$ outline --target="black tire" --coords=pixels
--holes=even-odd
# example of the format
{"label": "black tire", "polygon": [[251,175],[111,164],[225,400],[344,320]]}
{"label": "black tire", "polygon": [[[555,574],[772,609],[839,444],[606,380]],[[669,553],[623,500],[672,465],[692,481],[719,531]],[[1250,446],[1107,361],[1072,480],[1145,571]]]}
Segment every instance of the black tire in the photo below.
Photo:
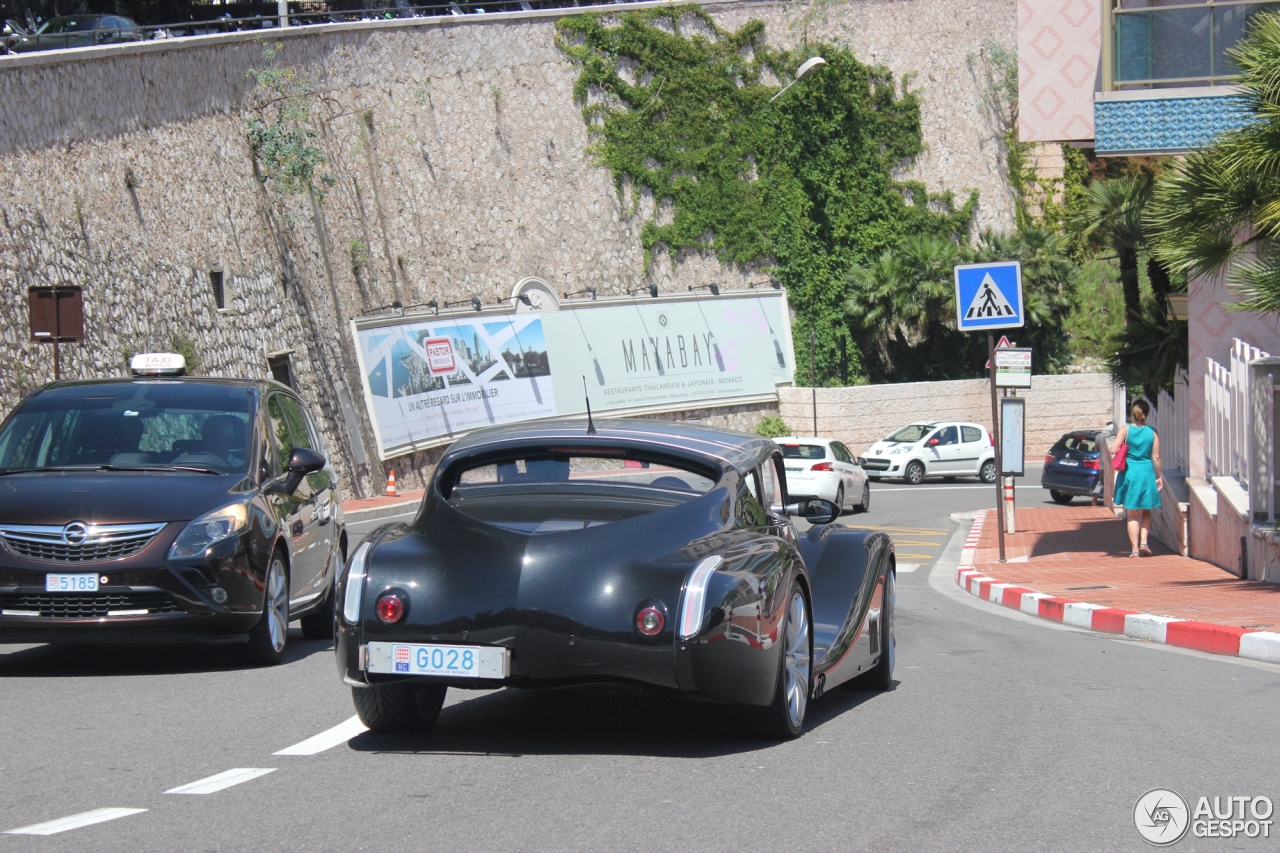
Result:
{"label": "black tire", "polygon": [[323,601],[313,613],[303,617],[299,620],[303,635],[307,640],[330,640],[334,638],[335,624],[335,601],[334,597],[337,577],[345,563],[341,551],[336,551],[335,555],[340,561],[334,568],[327,592]]}
{"label": "black tire", "polygon": [[249,641],[243,649],[244,656],[250,663],[261,666],[274,666],[281,662],[287,642],[289,618],[288,603],[289,584],[287,567],[282,552],[276,551],[271,558],[264,583],[264,602],[262,617],[250,632]]}
{"label": "black tire", "polygon": [[918,485],[922,484],[925,478],[925,468],[923,464],[917,461],[912,461],[906,467],[904,471],[904,480],[909,484],[914,485]]}
{"label": "black tire", "polygon": [[892,690],[894,666],[896,659],[896,642],[894,632],[894,612],[896,604],[896,574],[891,568],[886,574],[884,594],[880,624],[880,654],[878,663],[862,677],[865,688],[880,691]]}
{"label": "black tire", "polygon": [[869,480],[873,482],[880,482],[881,477],[877,475],[868,475]]}
{"label": "black tire", "polygon": [[[768,707],[755,709],[754,731],[760,738],[772,740],[787,740],[796,738],[801,734],[813,683],[812,666],[812,634],[807,599],[803,590],[793,581],[787,596],[787,612],[779,629],[782,644],[777,678],[773,700]],[[803,681],[803,694],[791,695],[793,686],[800,686],[798,681]],[[788,676],[799,676],[802,669],[804,676],[795,678]]]}
{"label": "black tire", "polygon": [[996,482],[996,472],[994,460],[987,460],[981,467],[979,474],[979,479],[984,483],[991,484]]}
{"label": "black tire", "polygon": [[843,483],[838,487],[834,502],[838,509],[838,515],[843,513],[845,509]]}
{"label": "black tire", "polygon": [[869,512],[871,500],[871,492],[869,482],[864,483],[864,490],[863,497],[860,503],[853,508],[856,513],[864,513]]}
{"label": "black tire", "polygon": [[1074,497],[1075,496],[1054,490],[1050,490],[1050,496],[1054,502],[1063,505],[1070,505]]}
{"label": "black tire", "polygon": [[371,731],[389,733],[424,733],[430,730],[439,716],[447,691],[447,686],[435,684],[417,684],[410,682],[401,682],[361,688],[352,688],[353,703],[360,719]]}
{"label": "black tire", "polygon": [[946,483],[953,483],[957,480],[955,476],[945,476],[941,479]]}

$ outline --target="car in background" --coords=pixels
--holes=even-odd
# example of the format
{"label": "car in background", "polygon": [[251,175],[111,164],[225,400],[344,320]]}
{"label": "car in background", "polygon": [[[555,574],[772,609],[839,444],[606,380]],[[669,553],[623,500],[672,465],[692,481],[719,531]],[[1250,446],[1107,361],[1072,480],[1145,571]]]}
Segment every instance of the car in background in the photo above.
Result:
{"label": "car in background", "polygon": [[1100,450],[1096,439],[1098,430],[1076,430],[1063,435],[1045,457],[1041,481],[1042,487],[1049,490],[1051,498],[1057,503],[1067,505],[1077,496],[1093,497],[1100,495],[1101,473]]}
{"label": "car in background", "polygon": [[223,643],[236,645],[251,663],[270,665],[282,660],[291,619],[300,619],[305,637],[321,640],[334,636],[333,588],[346,556],[347,540],[337,477],[325,459],[319,434],[305,404],[290,388],[270,380],[187,377],[181,355],[145,354],[134,357],[134,378],[57,381],[29,395],[0,426],[0,643]]}
{"label": "car in background", "polygon": [[884,439],[871,445],[858,462],[873,481],[883,477],[901,479],[914,486],[929,478],[953,479],[961,476],[978,477],[983,483],[994,483],[996,479],[994,442],[986,428],[978,424],[962,422],[923,422],[908,425],[894,432]]}
{"label": "car in background", "polygon": [[106,45],[142,40],[142,34],[139,27],[132,19],[118,15],[74,15],[53,18],[44,23],[33,33],[20,38],[9,46],[10,52],[16,53]]}
{"label": "car in background", "polygon": [[0,24],[0,54],[7,54],[13,46],[29,35],[28,30],[15,20],[11,19],[4,19]]}
{"label": "car in background", "polygon": [[840,442],[829,438],[789,436],[773,439],[782,451],[786,473],[789,495],[798,500],[817,498],[835,503],[842,511],[850,507],[856,512],[867,512],[870,507],[870,487],[868,477],[846,446]]}

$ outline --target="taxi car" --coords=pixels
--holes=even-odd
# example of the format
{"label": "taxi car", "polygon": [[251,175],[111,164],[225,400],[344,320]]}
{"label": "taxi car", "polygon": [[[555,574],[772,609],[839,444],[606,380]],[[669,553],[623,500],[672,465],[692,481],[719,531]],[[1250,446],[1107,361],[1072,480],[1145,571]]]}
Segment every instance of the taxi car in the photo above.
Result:
{"label": "taxi car", "polygon": [[300,618],[305,637],[332,637],[334,581],[345,560],[347,542],[337,477],[324,458],[320,436],[304,403],[290,388],[270,380],[186,377],[182,356],[147,354],[133,359],[133,378],[54,382],[29,395],[0,425],[0,642],[204,642],[240,644],[251,661],[269,666],[282,660],[290,620]]}

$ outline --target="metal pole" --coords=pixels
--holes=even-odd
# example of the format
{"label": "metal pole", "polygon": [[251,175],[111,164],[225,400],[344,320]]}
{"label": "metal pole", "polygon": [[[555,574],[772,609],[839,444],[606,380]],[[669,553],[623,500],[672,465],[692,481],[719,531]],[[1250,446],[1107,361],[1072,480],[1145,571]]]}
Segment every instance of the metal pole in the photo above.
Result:
{"label": "metal pole", "polygon": [[999,542],[999,562],[1004,563],[1006,559],[1005,548],[1005,531],[1003,507],[1003,493],[1001,472],[1003,468],[1002,461],[999,416],[999,408],[996,385],[995,344],[994,332],[988,332],[990,394],[992,415],[992,435],[995,451],[996,480],[996,513]]}
{"label": "metal pole", "polygon": [[818,434],[817,417],[816,392],[816,338],[815,331],[811,328],[810,332],[811,346],[811,377],[813,432],[812,434],[815,438]]}
{"label": "metal pole", "polygon": [[55,316],[54,347],[54,361],[55,381],[60,380],[60,354],[59,350],[60,344],[60,291],[56,286],[53,290],[53,304]]}

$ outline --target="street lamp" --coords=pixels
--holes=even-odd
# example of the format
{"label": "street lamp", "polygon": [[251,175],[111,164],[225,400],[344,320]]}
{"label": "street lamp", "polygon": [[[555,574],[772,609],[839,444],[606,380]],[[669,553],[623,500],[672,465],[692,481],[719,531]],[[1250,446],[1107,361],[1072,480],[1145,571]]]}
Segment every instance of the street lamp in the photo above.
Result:
{"label": "street lamp", "polygon": [[795,84],[806,77],[811,75],[819,70],[826,65],[825,59],[820,56],[815,56],[803,62],[797,71],[794,79],[770,99],[769,103],[773,102]]}

